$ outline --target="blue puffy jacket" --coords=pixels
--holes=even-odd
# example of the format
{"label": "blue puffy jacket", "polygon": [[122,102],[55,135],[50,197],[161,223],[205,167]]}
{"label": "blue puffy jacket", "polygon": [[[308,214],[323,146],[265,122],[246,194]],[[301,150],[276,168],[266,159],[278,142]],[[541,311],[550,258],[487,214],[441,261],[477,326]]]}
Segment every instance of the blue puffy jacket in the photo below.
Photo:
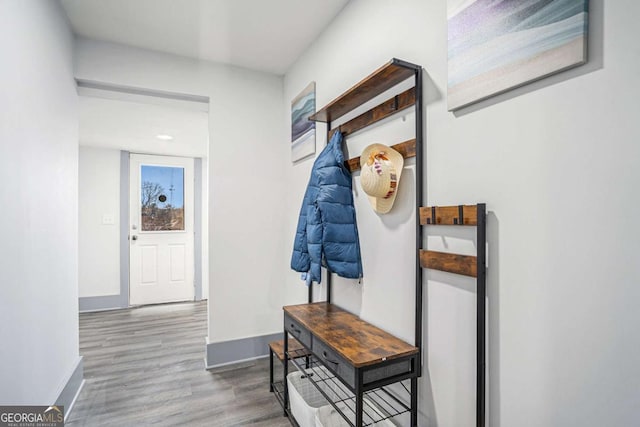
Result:
{"label": "blue puffy jacket", "polygon": [[362,278],[362,265],[352,190],[352,179],[349,170],[345,167],[342,149],[342,134],[336,131],[329,143],[314,162],[309,183],[303,201],[299,216],[291,264],[292,269],[299,272],[310,272],[311,281],[321,282],[321,265],[327,266],[330,271],[346,278]]}

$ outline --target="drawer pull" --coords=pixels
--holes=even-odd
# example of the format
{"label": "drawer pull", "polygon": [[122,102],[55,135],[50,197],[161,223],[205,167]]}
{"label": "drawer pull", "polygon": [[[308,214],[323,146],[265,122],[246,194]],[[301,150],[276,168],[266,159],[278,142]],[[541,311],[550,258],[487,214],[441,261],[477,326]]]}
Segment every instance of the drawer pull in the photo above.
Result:
{"label": "drawer pull", "polygon": [[296,326],[292,323],[290,326],[290,327],[292,331],[293,332],[298,335],[302,334],[301,333],[301,330],[295,327]]}
{"label": "drawer pull", "polygon": [[331,363],[338,366],[339,362],[329,359],[328,355],[326,351],[323,351],[323,357],[326,361]]}

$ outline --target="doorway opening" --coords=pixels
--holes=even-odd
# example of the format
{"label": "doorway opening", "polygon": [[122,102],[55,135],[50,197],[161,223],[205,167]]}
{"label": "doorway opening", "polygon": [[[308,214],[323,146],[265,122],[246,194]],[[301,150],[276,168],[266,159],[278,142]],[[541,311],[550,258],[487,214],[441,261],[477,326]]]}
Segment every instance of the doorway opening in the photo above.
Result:
{"label": "doorway opening", "polygon": [[81,312],[117,309],[141,305],[208,299],[208,160],[209,146],[208,117],[208,97],[177,94],[157,93],[147,90],[115,87],[93,83],[78,82],[80,106],[79,201],[79,303]]}

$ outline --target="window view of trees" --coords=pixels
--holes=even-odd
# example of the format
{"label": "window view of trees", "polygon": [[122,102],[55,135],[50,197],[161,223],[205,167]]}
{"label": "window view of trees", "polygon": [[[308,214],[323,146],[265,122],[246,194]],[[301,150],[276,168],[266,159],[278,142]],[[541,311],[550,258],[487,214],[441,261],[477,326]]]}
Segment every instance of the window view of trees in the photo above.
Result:
{"label": "window view of trees", "polygon": [[175,186],[171,184],[168,192],[159,182],[143,181],[141,189],[141,215],[142,231],[161,231],[184,230],[184,204],[181,199],[179,205],[174,205],[174,198]]}

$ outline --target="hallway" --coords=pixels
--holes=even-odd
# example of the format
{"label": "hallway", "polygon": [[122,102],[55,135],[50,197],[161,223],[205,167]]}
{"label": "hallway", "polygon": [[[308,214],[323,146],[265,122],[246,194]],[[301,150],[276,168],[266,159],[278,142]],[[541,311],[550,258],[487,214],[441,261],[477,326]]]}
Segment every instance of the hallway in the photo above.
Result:
{"label": "hallway", "polygon": [[84,357],[85,383],[66,425],[71,426],[143,426],[147,425],[178,426],[289,426],[289,422],[282,415],[281,408],[268,390],[268,358],[243,364],[241,369],[220,368],[210,371],[204,370],[204,350],[206,333],[207,302],[150,306],[116,311],[80,314],[80,354]]}

